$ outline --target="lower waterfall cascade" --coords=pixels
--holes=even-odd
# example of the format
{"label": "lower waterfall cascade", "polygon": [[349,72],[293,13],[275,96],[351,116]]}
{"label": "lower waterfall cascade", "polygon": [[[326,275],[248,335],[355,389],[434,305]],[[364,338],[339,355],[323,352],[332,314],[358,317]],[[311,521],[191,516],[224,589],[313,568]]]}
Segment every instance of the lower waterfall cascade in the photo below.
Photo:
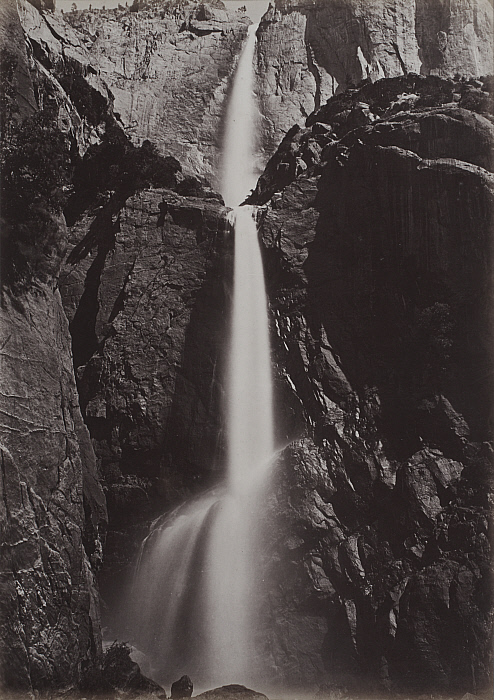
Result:
{"label": "lower waterfall cascade", "polygon": [[163,700],[193,695],[195,700],[494,700],[494,470],[494,65],[494,0],[75,0],[0,0],[0,188],[1,194],[0,419],[1,493],[0,700]]}
{"label": "lower waterfall cascade", "polygon": [[234,276],[227,384],[227,473],[221,485],[156,520],[143,544],[132,591],[131,616],[133,643],[151,659],[153,675],[161,682],[170,682],[185,674],[190,675],[195,683],[205,687],[235,683],[256,682],[256,609],[258,597],[259,520],[262,495],[274,461],[272,388],[268,318],[263,268],[254,208],[240,205],[255,184],[255,130],[256,108],[253,87],[253,66],[257,24],[251,26],[235,72],[226,114],[222,162],[221,189],[226,205],[233,208],[229,217],[235,233]]}

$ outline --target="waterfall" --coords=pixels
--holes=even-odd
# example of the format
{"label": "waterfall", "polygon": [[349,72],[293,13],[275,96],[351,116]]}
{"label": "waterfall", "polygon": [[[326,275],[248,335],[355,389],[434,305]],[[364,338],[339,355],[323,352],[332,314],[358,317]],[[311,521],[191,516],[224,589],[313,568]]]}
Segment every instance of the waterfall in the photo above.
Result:
{"label": "waterfall", "polygon": [[250,25],[248,32],[248,37],[238,63],[226,113],[221,169],[221,193],[227,206],[232,207],[237,207],[256,184],[256,176],[254,166],[256,106],[253,94],[254,82],[253,62],[256,42],[256,32],[258,25]]}
{"label": "waterfall", "polygon": [[253,96],[253,63],[256,25],[249,27],[249,35],[238,65],[228,107],[223,148],[222,192],[226,204],[234,207],[233,218],[235,234],[234,283],[228,388],[228,458],[227,491],[220,505],[210,538],[208,581],[208,592],[210,643],[208,651],[211,665],[215,667],[218,680],[222,682],[241,682],[251,676],[255,642],[255,620],[252,615],[255,599],[257,506],[259,494],[273,457],[273,424],[269,332],[263,269],[254,211],[251,207],[238,206],[255,184],[254,158],[255,142],[255,102]]}
{"label": "waterfall", "polygon": [[137,645],[154,659],[160,680],[170,682],[186,672],[202,685],[255,682],[256,586],[259,576],[259,503],[274,458],[271,374],[267,306],[262,262],[253,207],[239,206],[255,183],[255,128],[256,108],[253,90],[253,63],[257,26],[253,24],[238,63],[226,115],[221,177],[223,197],[227,206],[234,207],[230,217],[235,233],[234,279],[227,384],[227,473],[222,485],[155,522],[143,547],[133,592],[137,607],[133,626]]}

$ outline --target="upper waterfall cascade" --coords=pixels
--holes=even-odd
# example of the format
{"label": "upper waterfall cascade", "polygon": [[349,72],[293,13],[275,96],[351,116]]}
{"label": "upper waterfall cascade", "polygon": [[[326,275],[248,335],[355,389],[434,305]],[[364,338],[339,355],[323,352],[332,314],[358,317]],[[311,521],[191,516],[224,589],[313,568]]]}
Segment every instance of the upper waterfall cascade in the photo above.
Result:
{"label": "upper waterfall cascade", "polygon": [[231,218],[235,234],[234,279],[228,366],[226,382],[227,472],[222,485],[156,521],[143,547],[132,594],[137,606],[134,625],[135,642],[156,664],[155,675],[162,681],[174,680],[185,672],[203,686],[255,682],[256,608],[258,597],[260,539],[259,534],[260,498],[273,461],[273,413],[268,318],[262,261],[253,207],[239,206],[255,183],[255,123],[257,112],[254,94],[254,61],[257,25],[252,25],[238,62],[226,114],[221,177],[223,197],[227,205],[233,207]]}

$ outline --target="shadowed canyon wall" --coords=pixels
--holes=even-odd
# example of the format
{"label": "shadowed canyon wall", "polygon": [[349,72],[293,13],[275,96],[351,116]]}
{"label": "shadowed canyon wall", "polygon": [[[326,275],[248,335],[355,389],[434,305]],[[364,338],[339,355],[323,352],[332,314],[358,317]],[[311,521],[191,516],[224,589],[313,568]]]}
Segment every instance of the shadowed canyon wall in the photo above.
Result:
{"label": "shadowed canyon wall", "polygon": [[107,554],[102,579],[110,601],[114,598],[116,585],[136,556],[139,543],[146,534],[146,525],[166,508],[179,503],[192,491],[209,484],[221,464],[223,445],[222,386],[227,318],[227,295],[230,229],[224,207],[216,201],[181,197],[168,190],[155,190],[134,195],[114,214],[115,232],[111,250],[100,235],[80,253],[82,241],[93,231],[99,215],[85,217],[71,229],[71,251],[61,280],[61,293],[70,323],[82,408],[92,436],[105,488],[111,523],[107,541]]}
{"label": "shadowed canyon wall", "polygon": [[[469,79],[488,72],[489,2],[276,3],[259,27],[258,82],[269,162],[254,193],[269,282],[280,457],[265,519],[270,525],[269,589],[265,603],[267,646],[262,650],[280,684],[315,688],[325,682],[327,692],[479,692],[489,684],[491,619],[489,509],[492,505],[490,428],[492,320],[492,79]],[[14,2],[1,5],[6,70],[4,180],[12,205],[3,206],[2,392],[5,405],[2,433],[4,562],[2,635],[6,683],[23,689],[77,685],[103,661],[95,573],[102,587],[105,624],[114,625],[112,605],[151,519],[216,480],[223,467],[222,383],[231,278],[231,233],[222,201],[201,178],[215,169],[223,100],[248,20],[218,6],[172,3],[101,12],[70,13],[69,20],[19,0],[19,19]],[[352,87],[366,77],[389,80]]]}
{"label": "shadowed canyon wall", "polygon": [[[219,287],[205,278],[228,227],[218,196],[190,177],[184,177],[175,158],[163,158],[148,141],[139,148],[132,146],[113,115],[113,96],[92,67],[81,37],[61,17],[21,2],[2,5],[3,33],[2,164],[2,488],[2,685],[25,694],[35,689],[85,687],[102,666],[100,603],[94,574],[100,569],[107,530],[106,501],[112,518],[106,550],[109,562],[118,548],[115,532],[123,520],[130,529],[155,513],[147,492],[154,489],[162,507],[180,496],[183,480],[193,483],[214,461],[203,453],[206,433],[214,444],[221,434],[216,423],[218,395],[203,378],[206,359],[194,360],[197,344],[203,347],[202,332],[217,347],[208,329],[222,323],[224,269],[215,272]],[[185,337],[191,314],[202,320],[203,328]],[[169,189],[138,194],[148,186],[182,189],[184,197]],[[113,355],[104,343],[121,330]],[[167,445],[172,444],[179,455],[175,472]],[[122,544],[126,567],[131,561],[128,538]],[[204,301],[196,305],[197,290],[210,285]],[[187,372],[202,383],[197,396]],[[107,428],[105,399],[114,422]],[[210,370],[214,377],[217,351],[213,351]],[[106,264],[112,268],[109,279],[101,272]],[[59,286],[64,293],[66,312],[62,308]],[[60,278],[61,261],[68,256],[67,264]],[[101,473],[105,476],[106,499],[101,486]],[[130,349],[119,341],[131,338]],[[131,478],[121,477],[130,467]]]}
{"label": "shadowed canyon wall", "polygon": [[[453,692],[482,690],[489,684],[491,612],[488,514],[492,497],[492,384],[492,238],[493,206],[491,82],[456,82],[430,77],[410,76],[386,80],[343,93],[309,117],[306,129],[293,128],[269,164],[252,199],[267,204],[259,216],[272,303],[280,394],[289,445],[281,452],[271,518],[279,524],[273,536],[273,585],[267,607],[274,667],[294,684],[326,675],[329,688],[368,690],[379,685],[390,690]],[[296,649],[308,649],[303,668]]]}
{"label": "shadowed canyon wall", "polygon": [[[2,685],[27,695],[32,689],[78,683],[86,671],[100,664],[102,653],[98,594],[94,576],[102,557],[102,539],[106,526],[106,508],[90,437],[81,415],[74,376],[68,325],[56,283],[65,248],[66,224],[55,194],[64,172],[65,135],[41,116],[36,69],[33,56],[26,47],[15,3],[2,3],[2,58],[5,95],[2,104],[2,167],[4,180],[2,198],[2,304],[1,308],[2,356],[2,424],[1,428],[2,490],[1,528],[2,536],[2,592],[1,639]],[[39,170],[42,159],[49,161],[49,173]]]}

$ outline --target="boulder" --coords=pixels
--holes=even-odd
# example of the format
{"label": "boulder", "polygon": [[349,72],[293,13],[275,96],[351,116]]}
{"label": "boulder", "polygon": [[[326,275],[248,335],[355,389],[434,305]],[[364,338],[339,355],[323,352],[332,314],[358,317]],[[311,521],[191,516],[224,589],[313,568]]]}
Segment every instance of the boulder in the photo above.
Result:
{"label": "boulder", "polygon": [[191,680],[188,675],[183,675],[180,679],[174,682],[171,687],[171,699],[180,698],[191,697],[193,690],[193,684]]}
{"label": "boulder", "polygon": [[250,689],[242,685],[232,684],[217,688],[204,692],[196,697],[206,700],[265,700],[266,696],[263,694]]}

